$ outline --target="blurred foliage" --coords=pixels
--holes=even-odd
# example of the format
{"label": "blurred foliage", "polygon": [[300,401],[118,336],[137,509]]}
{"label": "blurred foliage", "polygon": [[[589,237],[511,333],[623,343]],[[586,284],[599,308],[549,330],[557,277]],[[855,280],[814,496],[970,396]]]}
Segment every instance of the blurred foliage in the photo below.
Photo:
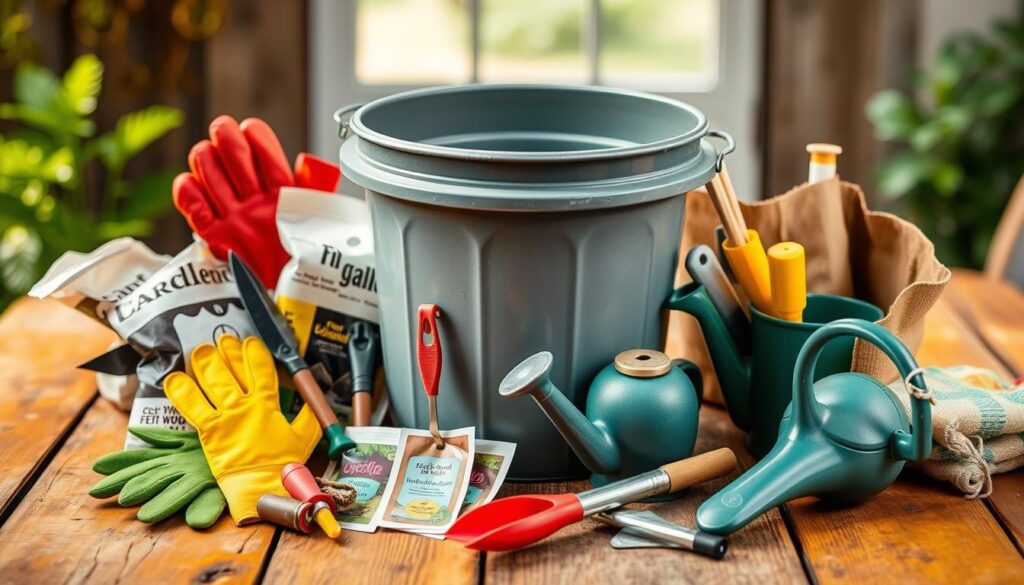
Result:
{"label": "blurred foliage", "polygon": [[[84,55],[75,60],[62,77],[32,62],[23,62],[14,70],[14,102],[0,104],[0,119],[16,122],[20,129],[0,136],[0,303],[5,304],[28,289],[60,254],[68,250],[90,251],[112,237],[149,235],[153,227],[152,220],[171,207],[170,187],[175,173],[162,171],[131,182],[123,174],[131,159],[184,121],[181,110],[155,105],[120,117],[112,130],[100,135],[92,118],[103,83],[103,65],[95,55]],[[103,170],[97,177],[103,183],[86,179],[97,170]],[[103,184],[99,192],[89,192],[91,186]]]}
{"label": "blurred foliage", "polygon": [[994,21],[986,34],[966,33],[953,36],[944,43],[929,68],[917,75],[918,94],[911,96],[891,89],[877,94],[868,102],[867,113],[879,138],[902,146],[877,169],[878,192],[895,203],[934,241],[938,257],[948,265],[981,268],[993,234],[1015,184],[1024,172],[1024,2],[1020,3],[1016,17]]}

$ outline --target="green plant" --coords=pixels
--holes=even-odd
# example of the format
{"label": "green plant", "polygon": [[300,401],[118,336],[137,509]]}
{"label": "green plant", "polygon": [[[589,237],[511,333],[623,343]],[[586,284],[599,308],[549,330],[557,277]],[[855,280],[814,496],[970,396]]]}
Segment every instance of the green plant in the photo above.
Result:
{"label": "green plant", "polygon": [[881,91],[870,100],[866,110],[879,139],[891,141],[902,146],[880,165],[876,176],[880,194],[895,202],[935,243],[938,257],[949,265],[981,268],[993,233],[1013,187],[1024,171],[1024,2],[1015,17],[994,21],[987,34],[967,33],[955,35],[944,43],[930,67],[916,76],[917,93],[914,97],[894,90]]}
{"label": "green plant", "polygon": [[[0,302],[5,304],[28,289],[60,254],[68,250],[90,251],[104,241],[121,236],[146,236],[153,230],[153,219],[171,207],[170,188],[174,172],[159,172],[135,181],[125,179],[125,170],[132,158],[184,121],[181,110],[163,106],[153,106],[122,116],[111,131],[96,136],[96,125],[91,118],[96,109],[103,81],[103,65],[95,55],[82,55],[60,78],[44,67],[25,61],[14,70],[14,103],[0,104],[0,119],[17,122],[21,128],[0,136]],[[101,192],[90,192],[90,185],[101,185]],[[93,167],[101,167],[102,173],[94,174]]]}

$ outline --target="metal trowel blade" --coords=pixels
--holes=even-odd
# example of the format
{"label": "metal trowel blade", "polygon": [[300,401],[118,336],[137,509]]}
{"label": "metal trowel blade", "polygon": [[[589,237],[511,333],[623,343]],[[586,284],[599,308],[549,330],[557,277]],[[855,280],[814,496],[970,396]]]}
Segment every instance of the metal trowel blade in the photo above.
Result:
{"label": "metal trowel blade", "polygon": [[[619,531],[610,541],[611,546],[616,549],[655,548],[662,548],[683,549],[684,547],[677,544],[665,542],[651,537],[645,536],[643,532],[633,528],[624,528]],[[674,526],[674,524],[666,520],[657,514],[653,512],[645,510],[630,511],[631,515],[642,517],[653,522],[664,524],[670,526]]]}

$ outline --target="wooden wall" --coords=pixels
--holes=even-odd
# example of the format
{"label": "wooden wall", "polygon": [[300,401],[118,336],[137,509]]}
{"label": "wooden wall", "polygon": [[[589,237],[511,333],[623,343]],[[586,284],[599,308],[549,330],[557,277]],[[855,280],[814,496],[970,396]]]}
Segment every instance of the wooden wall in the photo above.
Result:
{"label": "wooden wall", "polygon": [[806,180],[807,167],[806,144],[812,142],[831,142],[843,146],[839,172],[843,178],[860,184],[871,194],[872,172],[887,147],[874,139],[872,128],[865,115],[865,103],[877,91],[889,87],[908,88],[917,52],[916,20],[918,0],[767,0],[766,11],[763,152],[764,193],[779,194]]}
{"label": "wooden wall", "polygon": [[[209,120],[224,112],[240,119],[250,116],[262,117],[275,129],[290,157],[307,148],[307,59],[306,2],[297,0],[231,0],[222,29],[208,41],[183,43],[169,21],[174,0],[145,0],[140,12],[131,14],[124,46],[94,49],[80,43],[74,32],[74,2],[60,3],[26,0],[32,11],[31,35],[41,46],[40,62],[61,73],[79,53],[96,52],[105,64],[105,81],[96,117],[100,132],[110,128],[121,114],[156,103],[181,107],[187,115],[184,126],[164,138],[130,164],[129,174],[142,174],[153,169],[186,169],[188,151],[194,143],[205,137]],[[169,213],[149,242],[158,251],[173,254],[192,240],[186,224],[176,213]],[[10,99],[11,71],[0,71],[0,99]]]}
{"label": "wooden wall", "polygon": [[[872,93],[886,87],[907,87],[916,52],[916,18],[919,0],[859,0],[765,0],[764,101],[762,124],[764,193],[778,194],[806,179],[805,143],[821,141],[839,143],[846,149],[840,163],[840,175],[871,189],[871,174],[886,146],[876,141],[863,111]],[[265,118],[277,131],[287,152],[293,155],[308,146],[307,5],[301,0],[232,0],[223,28],[209,41],[190,44],[184,54],[177,53],[172,63],[160,63],[166,47],[176,37],[168,16],[174,0],[147,0],[141,13],[132,15],[127,42],[123,48],[97,50],[107,67],[107,79],[98,114],[101,129],[109,127],[120,114],[151,103],[164,103],[185,109],[186,126],[165,138],[133,164],[132,173],[171,166],[184,167],[189,147],[204,136],[208,121],[220,113]],[[73,30],[72,1],[56,9],[34,8],[32,34],[43,46],[43,63],[60,71],[78,54],[91,50],[76,40]],[[168,217],[151,243],[163,252],[173,252],[189,242],[188,231],[179,217]],[[10,74],[4,71],[0,76],[0,98],[9,98]],[[137,61],[150,62],[150,79],[140,76]]]}

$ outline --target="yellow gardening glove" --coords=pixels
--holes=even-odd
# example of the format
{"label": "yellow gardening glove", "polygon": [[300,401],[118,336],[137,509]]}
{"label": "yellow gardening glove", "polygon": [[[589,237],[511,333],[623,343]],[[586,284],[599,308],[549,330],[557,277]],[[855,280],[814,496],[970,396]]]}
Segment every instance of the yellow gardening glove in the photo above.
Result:
{"label": "yellow gardening glove", "polygon": [[288,463],[306,461],[321,437],[321,429],[310,408],[305,405],[290,424],[279,408],[277,373],[273,357],[260,339],[251,336],[242,341],[235,337],[226,335],[219,338],[217,346],[204,343],[191,352],[191,367],[196,380],[182,372],[172,373],[164,379],[165,395],[190,424],[197,429],[200,442],[214,477],[224,494],[232,517],[238,526],[257,519],[257,499],[264,494],[288,495],[280,480],[281,469]]}

